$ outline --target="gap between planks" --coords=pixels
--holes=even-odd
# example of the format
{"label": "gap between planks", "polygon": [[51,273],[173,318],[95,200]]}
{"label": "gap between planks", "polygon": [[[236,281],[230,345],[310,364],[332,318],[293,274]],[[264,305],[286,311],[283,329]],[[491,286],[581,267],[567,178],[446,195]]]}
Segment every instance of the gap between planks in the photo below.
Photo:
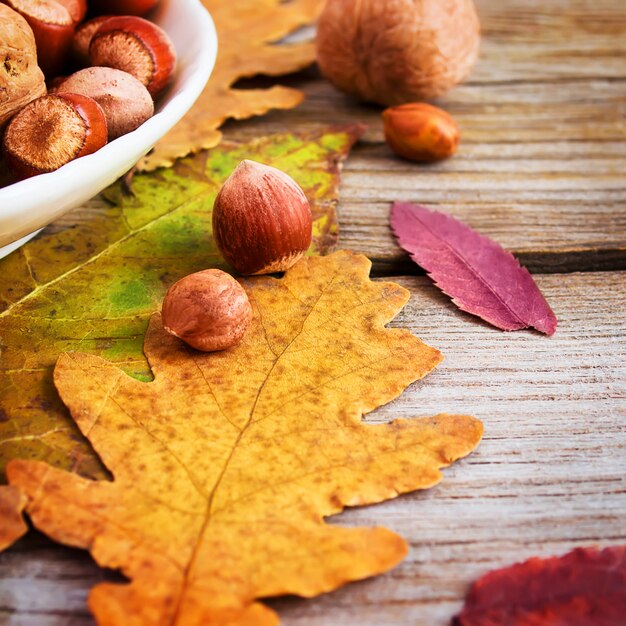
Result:
{"label": "gap between planks", "polygon": [[[458,310],[425,277],[394,277],[411,291],[411,301],[391,325],[408,329],[444,352],[445,360],[433,373],[408,388],[398,399],[366,416],[370,423],[447,411],[477,415],[485,423],[485,438],[476,452],[445,470],[442,483],[429,491],[416,492],[375,506],[351,509],[331,520],[338,525],[385,525],[407,538],[411,550],[406,560],[386,575],[354,584],[312,600],[290,598],[271,600],[285,626],[449,626],[451,616],[459,609],[469,582],[489,570],[537,555],[562,554],[576,546],[622,544],[626,542],[626,322],[626,272],[538,276],[539,284],[560,319],[558,331],[551,339],[530,331],[503,333]],[[84,606],[89,588],[104,580],[122,580],[118,575],[98,569],[87,553],[55,545],[34,533],[0,556],[0,623],[4,626],[94,626]]]}

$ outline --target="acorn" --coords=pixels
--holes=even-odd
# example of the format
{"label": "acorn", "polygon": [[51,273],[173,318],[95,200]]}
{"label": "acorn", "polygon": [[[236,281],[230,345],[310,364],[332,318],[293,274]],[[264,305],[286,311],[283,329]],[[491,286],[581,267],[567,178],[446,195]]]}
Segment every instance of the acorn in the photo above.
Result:
{"label": "acorn", "polygon": [[291,177],[278,169],[249,160],[243,160],[224,184],[217,196],[213,210],[213,234],[218,247],[226,260],[239,274],[250,275],[283,272],[295,264],[306,252],[312,240],[312,215],[309,203],[302,189]]}

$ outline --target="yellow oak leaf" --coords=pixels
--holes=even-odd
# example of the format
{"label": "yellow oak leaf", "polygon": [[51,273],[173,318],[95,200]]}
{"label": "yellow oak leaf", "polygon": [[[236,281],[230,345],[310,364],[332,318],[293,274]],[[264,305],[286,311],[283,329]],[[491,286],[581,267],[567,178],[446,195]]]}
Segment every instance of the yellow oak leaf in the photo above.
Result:
{"label": "yellow oak leaf", "polygon": [[279,623],[276,614],[255,599],[283,594],[311,597],[392,568],[408,550],[403,539],[385,528],[350,528],[327,525],[323,518],[340,512],[344,507],[376,503],[413,490],[431,487],[441,479],[440,468],[469,453],[480,441],[483,425],[472,417],[447,415],[375,425],[362,424],[362,415],[398,396],[407,385],[425,375],[441,361],[441,354],[405,330],[384,328],[408,301],[409,292],[394,283],[369,281],[369,260],[348,251],[302,260],[281,278],[259,277],[243,281],[254,310],[252,325],[241,344],[227,352],[198,353],[163,331],[159,315],[152,317],[144,348],[154,374],[153,382],[139,382],[99,357],[74,352],[60,356],[55,371],[55,383],[76,422],[113,475],[113,481],[92,481],[39,462],[14,460],[6,468],[11,483],[24,490],[29,500],[27,510],[35,526],[59,542],[88,549],[101,566],[119,569],[132,581],[128,584],[100,584],[93,589],[88,602],[100,626],[269,626]]}
{"label": "yellow oak leaf", "polygon": [[20,490],[13,486],[8,486],[4,485],[0,487],[0,519],[2,522],[0,525],[0,552],[11,545],[18,539],[27,532],[28,528],[21,515],[26,503],[26,498]]}
{"label": "yellow oak leaf", "polygon": [[235,89],[232,85],[240,79],[260,74],[274,76],[295,72],[311,64],[315,59],[315,48],[312,42],[277,44],[279,40],[300,27],[312,23],[322,9],[324,0],[206,0],[201,0],[215,22],[219,44],[215,68],[204,90],[190,111],[155,147],[153,151],[137,164],[138,170],[148,170],[171,165],[175,159],[204,148],[212,148],[220,142],[222,134],[218,129],[227,118],[242,119],[264,114],[271,109],[289,109],[301,103],[303,95],[300,91],[282,86],[274,86],[268,89]]}

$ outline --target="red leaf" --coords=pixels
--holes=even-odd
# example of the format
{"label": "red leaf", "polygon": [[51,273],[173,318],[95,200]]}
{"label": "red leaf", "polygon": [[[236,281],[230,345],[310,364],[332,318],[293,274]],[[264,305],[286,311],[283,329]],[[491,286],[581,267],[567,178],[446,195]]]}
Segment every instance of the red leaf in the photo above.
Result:
{"label": "red leaf", "polygon": [[453,301],[460,309],[478,316],[495,326],[504,330],[516,330],[531,327],[549,335],[554,334],[557,324],[556,317],[528,271],[508,252],[495,242],[481,235],[463,223],[450,216],[414,204],[394,202],[391,213],[391,225],[400,244],[417,264],[424,268],[442,291],[452,297]]}
{"label": "red leaf", "polygon": [[561,557],[543,559],[532,558],[523,563],[488,573],[473,584],[461,613],[454,618],[453,626],[626,626],[626,545],[602,550],[579,548]]}

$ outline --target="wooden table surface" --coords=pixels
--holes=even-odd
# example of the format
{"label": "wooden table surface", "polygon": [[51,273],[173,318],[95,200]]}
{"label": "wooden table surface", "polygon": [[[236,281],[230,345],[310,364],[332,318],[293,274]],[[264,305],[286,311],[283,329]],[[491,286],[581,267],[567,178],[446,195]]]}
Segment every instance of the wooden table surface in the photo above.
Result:
{"label": "wooden table surface", "polygon": [[[291,598],[272,601],[286,626],[444,626],[460,607],[468,583],[488,570],[536,555],[561,554],[576,546],[626,544],[626,11],[621,0],[477,0],[485,34],[480,61],[470,80],[439,101],[460,123],[464,142],[456,159],[424,168],[393,158],[383,142],[378,108],[360,106],[331,89],[313,69],[284,81],[305,90],[307,101],[298,109],[226,126],[227,137],[242,137],[330,123],[364,121],[370,125],[363,142],[354,149],[343,172],[340,203],[341,245],[372,257],[376,276],[392,277],[412,291],[411,303],[393,324],[407,327],[447,356],[443,364],[423,382],[411,386],[399,399],[367,416],[369,422],[448,411],[474,414],[485,422],[485,438],[477,452],[446,470],[440,486],[372,507],[350,510],[331,521],[341,525],[385,525],[406,537],[412,547],[406,560],[390,573],[311,600]],[[459,311],[422,276],[395,244],[388,228],[389,202],[395,199],[417,201],[451,213],[514,251],[533,272],[561,322],[552,339],[530,332],[502,333]],[[104,578],[115,579],[117,574],[99,570],[87,553],[58,546],[34,533],[0,556],[0,624],[4,626],[93,626],[85,601],[89,589]],[[63,219],[73,221],[94,207],[77,210]]]}

